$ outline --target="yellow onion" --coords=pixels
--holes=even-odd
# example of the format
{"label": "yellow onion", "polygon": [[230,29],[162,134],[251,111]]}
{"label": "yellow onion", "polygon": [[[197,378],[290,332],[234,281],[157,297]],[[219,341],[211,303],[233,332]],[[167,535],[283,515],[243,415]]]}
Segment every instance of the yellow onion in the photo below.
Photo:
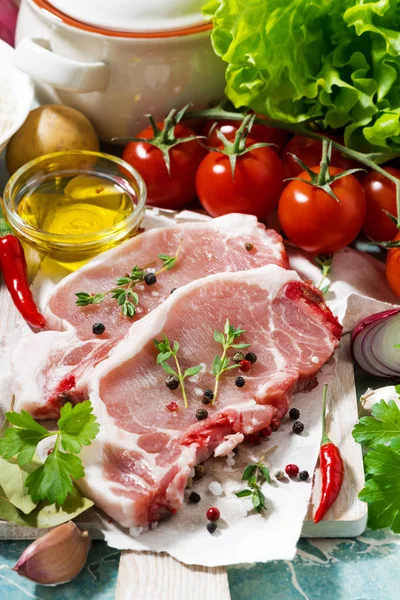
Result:
{"label": "yellow onion", "polygon": [[81,531],[73,522],[69,521],[57,527],[36,540],[24,550],[13,570],[35,582],[44,585],[55,585],[65,583],[70,581],[79,574],[85,564],[90,546],[90,539],[87,531]]}

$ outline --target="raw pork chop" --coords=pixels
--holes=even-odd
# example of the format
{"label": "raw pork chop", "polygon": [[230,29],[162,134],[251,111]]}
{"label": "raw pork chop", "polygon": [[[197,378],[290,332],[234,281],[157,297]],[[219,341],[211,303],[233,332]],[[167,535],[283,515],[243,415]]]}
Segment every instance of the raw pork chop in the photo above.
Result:
{"label": "raw pork chop", "polygon": [[[288,260],[279,234],[272,230],[268,230],[251,215],[231,214],[208,222],[190,223],[150,230],[103,254],[63,280],[53,291],[45,311],[46,320],[49,328],[60,331],[43,332],[23,339],[14,353],[14,391],[17,410],[26,409],[37,418],[57,417],[60,406],[67,400],[78,401],[84,399],[85,393],[84,387],[77,384],[84,376],[87,370],[103,360],[117,341],[125,335],[134,321],[144,316],[164,301],[170,294],[172,289],[181,287],[193,280],[216,272],[246,270],[272,263],[288,268]],[[122,276],[136,265],[144,266],[155,260],[155,268],[162,266],[157,254],[175,255],[180,242],[182,246],[176,267],[159,275],[156,284],[149,286],[143,283],[134,287],[140,297],[136,317],[132,319],[122,316],[116,300],[109,297],[101,304],[77,307],[75,292],[97,293],[114,288],[118,277]],[[104,323],[106,330],[101,336],[93,334],[92,325],[97,322]],[[246,250],[246,244],[252,244],[251,250]],[[75,391],[78,386],[80,390],[79,394]]]}
{"label": "raw pork chop", "polygon": [[[89,395],[101,424],[101,431],[94,443],[82,452],[86,473],[85,479],[78,482],[84,493],[124,527],[144,526],[176,512],[183,502],[184,489],[193,466],[209,457],[213,451],[218,456],[227,454],[247,435],[259,431],[273,423],[278,426],[288,408],[292,394],[314,383],[315,375],[337,346],[342,328],[324,303],[321,293],[309,284],[301,282],[297,273],[272,265],[246,272],[217,274],[194,282],[179,290],[150,314],[132,326],[128,334],[112,351],[109,357],[94,369],[89,384]],[[251,344],[250,350],[256,353],[257,359],[248,373],[229,371],[221,376],[219,393],[215,405],[207,404],[208,418],[199,422],[195,411],[205,407],[201,402],[204,390],[215,387],[211,367],[215,354],[221,354],[221,347],[213,338],[214,330],[222,331],[227,317],[231,324],[246,331],[237,341]],[[156,361],[157,352],[152,339],[161,339],[163,334],[180,344],[178,356],[183,369],[201,363],[201,372],[185,382],[190,407],[185,410],[180,387],[173,392],[164,385],[167,375]],[[240,374],[245,378],[244,388],[235,387],[235,379]],[[170,412],[172,400],[179,406],[176,412]]]}

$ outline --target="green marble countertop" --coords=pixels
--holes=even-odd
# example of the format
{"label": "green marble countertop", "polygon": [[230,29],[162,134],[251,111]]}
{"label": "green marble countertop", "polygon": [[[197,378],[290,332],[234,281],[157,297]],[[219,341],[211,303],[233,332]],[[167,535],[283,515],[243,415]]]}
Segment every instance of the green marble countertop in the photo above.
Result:
{"label": "green marble countertop", "polygon": [[[232,600],[264,600],[271,598],[278,600],[391,600],[399,597],[398,581],[400,558],[400,537],[385,531],[374,532],[368,531],[356,539],[303,539],[299,541],[297,555],[293,561],[276,561],[271,563],[229,567],[228,574]],[[115,593],[120,553],[110,548],[103,542],[97,541],[93,543],[84,569],[73,582],[56,587],[37,586],[11,570],[28,542],[18,541],[0,541],[0,600],[21,600],[25,598],[67,600],[113,600]],[[369,387],[378,387],[389,384],[358,373],[356,379],[359,394]],[[0,156],[0,190],[2,190],[7,177],[4,162]]]}

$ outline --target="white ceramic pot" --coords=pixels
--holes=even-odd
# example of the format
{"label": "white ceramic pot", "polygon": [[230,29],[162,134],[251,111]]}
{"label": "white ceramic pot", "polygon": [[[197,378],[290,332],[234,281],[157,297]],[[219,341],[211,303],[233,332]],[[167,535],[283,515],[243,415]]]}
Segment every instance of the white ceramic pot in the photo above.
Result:
{"label": "white ceramic pot", "polygon": [[200,8],[204,0],[111,0],[23,0],[17,23],[15,65],[36,80],[39,101],[67,104],[81,110],[94,124],[101,138],[107,140],[136,134],[148,122],[144,115],[151,113],[157,118],[163,117],[172,108],[179,108],[190,102],[196,107],[206,106],[222,97],[224,86],[224,65],[212,50],[210,39],[211,24],[202,21]]}

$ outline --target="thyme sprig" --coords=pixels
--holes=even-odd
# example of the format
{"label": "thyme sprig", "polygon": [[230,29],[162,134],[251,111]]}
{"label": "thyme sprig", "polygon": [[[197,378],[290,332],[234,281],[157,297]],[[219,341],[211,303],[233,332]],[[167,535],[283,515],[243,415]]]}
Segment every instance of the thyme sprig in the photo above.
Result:
{"label": "thyme sprig", "polygon": [[220,378],[226,372],[240,367],[240,363],[231,364],[231,358],[226,355],[230,348],[239,349],[249,348],[250,344],[242,343],[234,343],[235,339],[241,336],[246,331],[238,327],[236,328],[230,324],[229,319],[227,319],[224,328],[224,332],[214,331],[214,340],[222,345],[223,351],[221,356],[215,355],[212,366],[212,374],[214,375],[215,379],[214,395],[212,404],[214,404],[217,398]]}
{"label": "thyme sprig", "polygon": [[[154,339],[154,344],[158,351],[156,362],[160,365],[167,374],[177,377],[180,384],[185,408],[188,408],[188,401],[184,382],[185,378],[196,375],[201,369],[201,365],[190,367],[183,372],[182,371],[177,354],[179,350],[180,346],[177,341],[171,342],[164,333],[161,341]],[[170,366],[167,361],[171,359],[172,358],[175,364],[176,370]]]}
{"label": "thyme sprig", "polygon": [[[136,313],[136,308],[139,302],[139,296],[132,288],[139,283],[145,280],[146,274],[145,270],[155,262],[153,262],[144,267],[136,265],[132,268],[131,273],[127,273],[116,280],[116,287],[101,293],[91,294],[84,292],[75,293],[77,306],[84,306],[100,304],[104,300],[106,296],[111,294],[111,298],[116,299],[123,315],[132,318]],[[175,267],[178,259],[182,244],[182,239],[174,256],[170,256],[165,254],[159,254],[158,257],[162,262],[162,267],[154,273],[156,276]]]}
{"label": "thyme sprig", "polygon": [[320,281],[316,287],[321,290],[322,294],[326,294],[329,290],[330,286],[330,282],[324,286],[323,285],[326,279],[330,273],[332,264],[333,254],[323,254],[316,257],[315,261],[317,265],[321,270],[322,276]]}
{"label": "thyme sprig", "polygon": [[270,469],[263,463],[265,455],[263,455],[257,463],[247,465],[242,474],[242,480],[247,482],[247,488],[235,493],[236,496],[240,498],[245,497],[252,497],[252,503],[255,510],[260,513],[266,509],[265,501],[265,497],[261,489],[261,486],[265,481],[271,485]]}

